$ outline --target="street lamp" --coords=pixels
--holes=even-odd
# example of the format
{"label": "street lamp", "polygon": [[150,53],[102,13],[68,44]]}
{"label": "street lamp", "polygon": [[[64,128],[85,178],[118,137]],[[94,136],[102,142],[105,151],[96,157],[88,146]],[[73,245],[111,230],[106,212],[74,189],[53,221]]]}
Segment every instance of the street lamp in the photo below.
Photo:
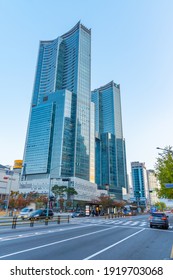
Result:
{"label": "street lamp", "polygon": [[7,215],[9,205],[10,197],[11,190],[13,177],[14,171],[10,170],[7,170],[6,173],[6,175],[9,175],[8,179],[10,180],[9,188],[8,191],[8,195],[6,209],[6,213]]}
{"label": "street lamp", "polygon": [[109,184],[105,184],[105,187],[108,193],[108,194],[110,198],[109,188]]}
{"label": "street lamp", "polygon": [[172,154],[173,156],[173,151],[172,151],[170,146],[168,149],[164,148],[156,147],[156,149],[158,149]]}
{"label": "street lamp", "polygon": [[49,210],[50,204],[50,196],[51,182],[51,174],[49,174],[49,185],[48,196],[47,209],[47,214],[46,215],[48,219]]}
{"label": "street lamp", "polygon": [[137,205],[137,208],[139,208],[140,202],[141,191],[139,190],[140,191],[136,190],[135,192],[135,196]]}
{"label": "street lamp", "polygon": [[48,218],[49,212],[50,202],[50,198],[51,184],[51,178],[52,180],[51,175],[51,171],[52,171],[57,168],[63,166],[61,165],[57,166],[53,167],[55,168],[50,169],[49,178],[49,183],[48,196],[47,209],[46,218]]}

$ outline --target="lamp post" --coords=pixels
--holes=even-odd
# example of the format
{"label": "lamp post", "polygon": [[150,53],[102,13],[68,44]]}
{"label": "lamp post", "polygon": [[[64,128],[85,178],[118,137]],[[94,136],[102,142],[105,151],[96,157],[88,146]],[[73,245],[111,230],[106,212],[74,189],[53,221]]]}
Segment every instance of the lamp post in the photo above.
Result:
{"label": "lamp post", "polygon": [[49,186],[48,195],[47,208],[47,215],[46,213],[47,219],[49,214],[50,200],[50,195],[51,181],[51,174],[49,174]]}
{"label": "lamp post", "polygon": [[49,214],[50,202],[50,198],[51,184],[51,178],[52,180],[51,175],[51,171],[52,171],[57,168],[63,166],[61,165],[57,166],[53,167],[55,168],[50,169],[49,177],[49,181],[48,196],[47,209],[46,218],[48,218]]}
{"label": "lamp post", "polygon": [[14,171],[8,170],[6,171],[6,175],[7,175],[11,176],[7,178],[10,180],[8,192],[7,204],[6,207],[6,213],[7,215],[9,204],[10,196],[12,184],[13,177]]}
{"label": "lamp post", "polygon": [[[136,202],[137,204],[137,210],[139,208],[140,202],[140,197],[141,191],[135,191]],[[138,194],[140,195],[137,195]]]}
{"label": "lamp post", "polygon": [[172,152],[171,147],[167,148],[169,149],[165,148],[156,147],[156,149],[158,149],[164,151],[173,155],[173,150]]}
{"label": "lamp post", "polygon": [[68,182],[67,187],[67,195],[66,208],[67,206],[67,201],[69,201],[69,195],[68,191],[71,185],[71,179],[69,178],[62,178],[62,181]]}

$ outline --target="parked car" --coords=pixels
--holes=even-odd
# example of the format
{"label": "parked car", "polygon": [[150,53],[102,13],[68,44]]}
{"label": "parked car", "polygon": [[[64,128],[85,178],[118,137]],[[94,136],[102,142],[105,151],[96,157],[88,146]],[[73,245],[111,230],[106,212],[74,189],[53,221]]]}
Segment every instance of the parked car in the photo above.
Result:
{"label": "parked car", "polygon": [[149,219],[151,229],[154,226],[161,227],[167,229],[169,228],[169,223],[168,216],[163,212],[156,212],[152,213]]}
{"label": "parked car", "polygon": [[[30,214],[29,219],[45,219],[47,216],[47,209],[39,209],[34,211]],[[51,218],[53,218],[54,214],[52,210],[50,208],[48,211],[48,216],[49,220]]]}
{"label": "parked car", "polygon": [[34,210],[33,208],[26,207],[22,209],[21,208],[20,214],[19,212],[18,218],[20,218],[24,220],[24,219],[28,219],[30,215]]}
{"label": "parked car", "polygon": [[72,218],[77,217],[84,217],[85,216],[85,212],[83,211],[75,211],[77,212],[73,212],[71,215]]}

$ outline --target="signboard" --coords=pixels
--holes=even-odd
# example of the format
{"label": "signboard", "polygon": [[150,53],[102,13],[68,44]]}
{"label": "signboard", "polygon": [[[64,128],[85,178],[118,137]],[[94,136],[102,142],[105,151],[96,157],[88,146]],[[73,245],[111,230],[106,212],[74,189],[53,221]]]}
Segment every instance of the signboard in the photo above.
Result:
{"label": "signboard", "polygon": [[168,188],[173,188],[173,183],[169,183],[165,184],[165,187]]}
{"label": "signboard", "polygon": [[90,209],[89,205],[86,205],[85,208],[85,215],[88,216],[90,215]]}
{"label": "signboard", "polygon": [[10,170],[6,170],[6,175],[11,175],[11,177],[14,173],[14,171]]}

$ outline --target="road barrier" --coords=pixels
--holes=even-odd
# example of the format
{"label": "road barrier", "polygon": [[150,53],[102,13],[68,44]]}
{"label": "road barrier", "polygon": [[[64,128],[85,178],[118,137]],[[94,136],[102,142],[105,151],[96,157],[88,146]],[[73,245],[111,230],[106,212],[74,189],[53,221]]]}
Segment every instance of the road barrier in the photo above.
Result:
{"label": "road barrier", "polygon": [[30,220],[30,227],[33,227],[34,225],[34,219],[32,217]]}
{"label": "road barrier", "polygon": [[117,214],[112,213],[111,214],[107,214],[103,216],[105,219],[108,219],[113,218],[111,219],[116,218],[124,217],[126,216],[122,213],[115,213]]}
{"label": "road barrier", "polygon": [[12,229],[16,228],[17,218],[17,216],[14,216],[12,222]]}
{"label": "road barrier", "polygon": [[70,216],[68,215],[62,215],[54,216],[53,218],[47,217],[44,219],[35,219],[33,218],[25,220],[22,219],[17,217],[17,214],[16,216],[10,217],[6,217],[0,218],[0,228],[4,226],[11,226],[12,229],[16,229],[16,227],[21,226],[30,225],[28,226],[32,227],[36,224],[45,224],[46,226],[49,224],[53,224],[58,223],[56,224],[65,223],[69,223],[70,221]]}

